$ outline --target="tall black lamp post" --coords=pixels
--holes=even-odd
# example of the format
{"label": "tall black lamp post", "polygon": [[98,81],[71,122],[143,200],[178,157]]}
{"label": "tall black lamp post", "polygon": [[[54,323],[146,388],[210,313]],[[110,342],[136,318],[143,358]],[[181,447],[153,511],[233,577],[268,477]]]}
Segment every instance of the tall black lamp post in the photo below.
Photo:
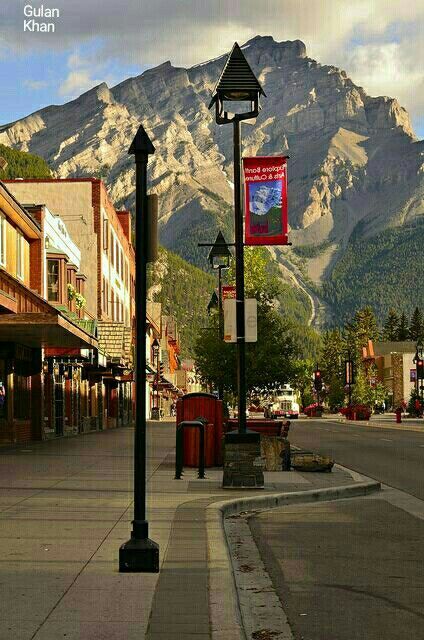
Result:
{"label": "tall black lamp post", "polygon": [[154,406],[152,409],[152,419],[159,419],[159,375],[160,371],[159,366],[159,356],[160,346],[159,341],[155,338],[152,344],[152,350],[154,359],[156,363],[155,385],[156,389],[155,388],[156,393],[154,395]]}
{"label": "tall black lamp post", "polygon": [[136,331],[136,410],[134,452],[134,515],[130,540],[123,544],[119,550],[119,572],[159,572],[159,545],[148,538],[148,523],[146,517],[146,349],[147,263],[154,260],[152,256],[152,235],[148,207],[147,182],[147,170],[148,156],[154,153],[155,149],[144,129],[141,125],[127,153],[135,155],[136,175],[136,226],[135,267],[136,287],[135,291]]}
{"label": "tall black lamp post", "polygon": [[[246,433],[246,395],[245,372],[245,341],[244,282],[243,227],[241,175],[241,121],[255,119],[259,113],[259,96],[265,94],[259,82],[254,74],[238,44],[235,43],[228,57],[214,90],[209,109],[215,104],[216,112],[216,123],[220,125],[233,123],[234,169],[235,244],[236,284],[237,367],[238,413],[238,429],[240,435]],[[231,103],[232,108],[243,108],[243,104],[249,103],[249,110],[237,113],[227,111],[226,103]]]}

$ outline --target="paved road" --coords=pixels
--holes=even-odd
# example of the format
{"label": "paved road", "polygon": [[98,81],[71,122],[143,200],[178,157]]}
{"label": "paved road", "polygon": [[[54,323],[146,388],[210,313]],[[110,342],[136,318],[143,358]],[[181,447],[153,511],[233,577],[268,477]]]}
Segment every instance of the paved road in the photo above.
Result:
{"label": "paved road", "polygon": [[391,429],[376,428],[351,424],[345,425],[329,419],[315,420],[300,419],[291,423],[290,442],[300,447],[332,455],[338,463],[383,482],[424,500],[424,433]]}
{"label": "paved road", "polygon": [[300,505],[269,511],[249,521],[257,545],[282,602],[296,640],[417,640],[424,637],[424,575],[422,569],[424,561],[423,541],[424,537],[424,521],[416,518],[382,499],[364,498],[306,505]]}
{"label": "paved road", "polygon": [[424,550],[424,433],[342,424],[326,420],[302,420],[292,423],[291,443],[300,447],[331,454],[340,464],[377,479],[390,486],[377,496],[311,505],[301,505],[268,511],[249,520],[256,543],[288,616],[296,640],[400,640],[424,638]]}

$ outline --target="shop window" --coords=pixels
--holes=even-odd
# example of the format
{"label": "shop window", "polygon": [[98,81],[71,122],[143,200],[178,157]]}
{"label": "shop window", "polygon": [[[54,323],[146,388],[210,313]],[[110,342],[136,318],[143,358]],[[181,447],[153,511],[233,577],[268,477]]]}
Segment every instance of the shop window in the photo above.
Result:
{"label": "shop window", "polygon": [[17,230],[16,233],[16,273],[17,277],[23,280],[25,272],[25,258],[24,245],[25,241],[24,237],[21,232]]}
{"label": "shop window", "polygon": [[6,263],[6,218],[0,213],[0,265],[5,267]]}
{"label": "shop window", "polygon": [[48,299],[49,302],[60,302],[59,290],[60,283],[59,272],[59,260],[49,259],[47,261],[47,277]]}

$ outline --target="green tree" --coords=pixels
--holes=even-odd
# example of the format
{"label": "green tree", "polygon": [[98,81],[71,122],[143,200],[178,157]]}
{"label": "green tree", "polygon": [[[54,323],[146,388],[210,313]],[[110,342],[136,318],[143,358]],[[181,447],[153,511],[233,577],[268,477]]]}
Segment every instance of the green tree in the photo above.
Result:
{"label": "green tree", "polygon": [[346,353],[346,346],[344,337],[340,329],[336,328],[325,332],[322,341],[322,350],[320,360],[320,367],[322,372],[322,376],[326,389],[326,395],[329,406],[333,410],[340,407],[343,403],[345,394],[344,389],[344,378],[343,365]]}
{"label": "green tree", "polygon": [[[292,359],[295,354],[293,341],[288,329],[288,325],[274,309],[258,306],[258,342],[246,344],[246,388],[249,395],[261,394],[266,395],[271,394],[289,382],[292,377]],[[237,390],[236,369],[236,344],[224,343],[219,337],[217,313],[211,320],[211,326],[199,333],[194,349],[196,367],[203,382],[215,388],[222,386],[227,393],[236,394]]]}
{"label": "green tree", "polygon": [[[272,306],[276,298],[281,291],[281,282],[277,274],[272,268],[269,252],[263,247],[245,247],[244,252],[245,298],[256,298],[259,305],[263,305]],[[236,267],[235,260],[232,258],[227,275],[227,280],[230,285],[235,285],[236,279]]]}
{"label": "green tree", "polygon": [[414,307],[416,308],[412,314],[410,323],[409,328],[409,339],[418,342],[422,342],[424,335],[424,322],[423,315],[421,311],[418,307]]}
{"label": "green tree", "polygon": [[399,329],[399,317],[395,310],[392,307],[389,311],[383,327],[383,340],[390,341],[396,341]]}
{"label": "green tree", "polygon": [[409,333],[408,321],[405,313],[402,313],[401,317],[400,317],[397,335],[397,340],[400,341],[404,341],[408,339]]}
{"label": "green tree", "polygon": [[312,384],[314,365],[313,361],[309,359],[298,359],[293,362],[293,364],[290,382],[291,386],[299,393],[301,406],[305,407],[313,402]]}
{"label": "green tree", "polygon": [[357,404],[369,406],[373,406],[373,401],[371,388],[364,368],[361,366],[357,372],[354,385],[352,387],[352,403]]}
{"label": "green tree", "polygon": [[[270,394],[289,382],[291,377],[293,356],[297,355],[289,321],[280,315],[274,308],[274,300],[280,289],[278,277],[269,268],[269,255],[264,248],[250,248],[245,249],[245,296],[257,298],[258,304],[258,342],[246,344],[246,387],[249,394]],[[204,382],[215,387],[222,386],[229,393],[236,393],[236,352],[234,344],[226,344],[219,339],[216,316],[211,322],[210,330],[200,332],[194,348],[196,366]],[[235,266],[232,260],[228,275],[228,283],[235,283]]]}

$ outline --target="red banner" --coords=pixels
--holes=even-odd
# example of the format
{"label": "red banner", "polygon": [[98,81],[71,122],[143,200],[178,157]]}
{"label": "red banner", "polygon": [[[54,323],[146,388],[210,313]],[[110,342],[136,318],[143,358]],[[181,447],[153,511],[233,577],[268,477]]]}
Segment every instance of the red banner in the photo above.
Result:
{"label": "red banner", "polygon": [[222,298],[223,300],[230,299],[236,299],[236,287],[234,286],[233,286],[226,285],[222,286]]}
{"label": "red banner", "polygon": [[243,164],[245,199],[245,245],[288,245],[288,216],[287,193],[287,157],[281,156],[273,156],[271,157],[252,157],[243,159]]}

